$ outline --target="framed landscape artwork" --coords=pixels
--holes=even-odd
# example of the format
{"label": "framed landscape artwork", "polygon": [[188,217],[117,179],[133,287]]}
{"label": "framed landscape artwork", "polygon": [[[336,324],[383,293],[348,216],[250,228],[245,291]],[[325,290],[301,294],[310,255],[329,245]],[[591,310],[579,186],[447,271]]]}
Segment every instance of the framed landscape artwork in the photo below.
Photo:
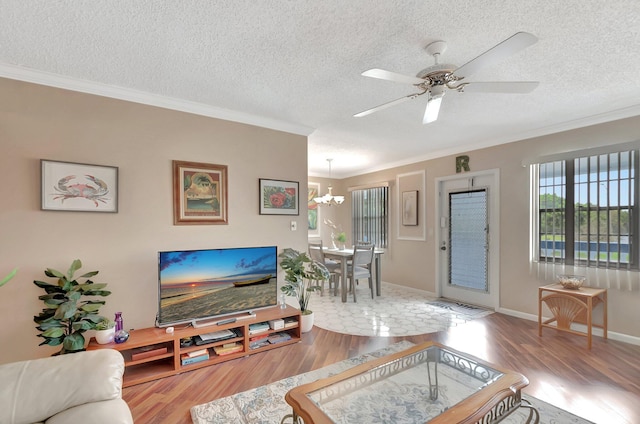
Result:
{"label": "framed landscape artwork", "polygon": [[260,204],[259,213],[262,215],[299,215],[299,182],[265,179],[259,179],[259,200]]}
{"label": "framed landscape artwork", "polygon": [[117,213],[118,209],[118,167],[46,160],[41,160],[41,210],[64,211],[99,212]]}
{"label": "framed landscape artwork", "polygon": [[227,166],[203,163],[178,161],[173,160],[173,191],[174,225],[209,224],[228,224],[227,189],[228,185],[227,176]]}

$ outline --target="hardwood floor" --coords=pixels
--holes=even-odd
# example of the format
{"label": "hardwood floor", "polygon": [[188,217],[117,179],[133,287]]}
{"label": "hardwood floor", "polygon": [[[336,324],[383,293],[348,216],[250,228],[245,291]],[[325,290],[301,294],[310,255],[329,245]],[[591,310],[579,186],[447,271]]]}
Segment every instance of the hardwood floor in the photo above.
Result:
{"label": "hardwood floor", "polygon": [[609,424],[627,424],[640,423],[640,346],[594,337],[592,351],[586,349],[586,338],[544,328],[543,337],[538,337],[537,323],[496,313],[444,332],[416,336],[398,337],[368,337],[339,334],[314,327],[313,331],[304,335],[302,342],[292,345],[152,382],[123,389],[123,396],[129,405],[136,423],[191,423],[189,411],[190,407],[318,368],[404,340],[415,342],[434,340],[477,357],[524,374],[531,382],[524,392],[596,423]]}

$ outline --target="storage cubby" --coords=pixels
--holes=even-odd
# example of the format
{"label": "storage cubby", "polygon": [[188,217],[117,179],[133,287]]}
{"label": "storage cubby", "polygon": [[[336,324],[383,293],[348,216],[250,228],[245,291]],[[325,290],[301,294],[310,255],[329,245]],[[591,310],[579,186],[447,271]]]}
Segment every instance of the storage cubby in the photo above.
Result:
{"label": "storage cubby", "polygon": [[[300,311],[288,305],[285,309],[277,307],[256,311],[255,317],[239,319],[237,321],[219,325],[215,324],[198,328],[190,326],[176,326],[173,333],[167,333],[164,328],[148,328],[130,331],[130,338],[125,342],[120,344],[112,343],[103,345],[99,344],[91,337],[87,350],[112,348],[120,351],[125,360],[124,387],[142,383],[231,360],[251,354],[258,353],[299,342],[301,337],[300,324]],[[200,345],[181,346],[180,340],[223,330],[232,330],[237,336]],[[287,323],[287,328],[269,329],[261,333],[250,335],[249,325],[281,319]],[[181,355],[208,349],[209,358],[203,361],[182,365]],[[215,351],[215,347],[233,343],[241,344],[242,349],[237,352],[219,355]],[[250,340],[259,335],[273,338],[274,342],[255,348],[250,348]],[[286,333],[290,338],[286,340],[279,340],[275,344],[277,334]],[[230,317],[224,317],[219,321],[226,321]]]}

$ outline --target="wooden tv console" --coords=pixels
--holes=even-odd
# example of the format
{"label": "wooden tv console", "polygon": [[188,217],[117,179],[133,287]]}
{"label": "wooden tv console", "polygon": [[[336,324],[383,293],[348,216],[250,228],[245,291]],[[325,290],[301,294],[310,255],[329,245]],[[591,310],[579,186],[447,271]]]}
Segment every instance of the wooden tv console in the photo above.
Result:
{"label": "wooden tv console", "polygon": [[[87,350],[104,349],[110,348],[120,351],[125,360],[124,387],[130,386],[170,376],[256,353],[299,342],[301,338],[300,313],[298,309],[288,306],[284,309],[277,307],[255,311],[255,317],[239,319],[238,321],[220,325],[212,325],[195,328],[190,325],[176,326],[173,333],[167,333],[165,328],[148,328],[130,331],[130,338],[123,343],[98,344],[94,337],[90,339]],[[238,333],[238,337],[213,342],[205,345],[181,347],[181,340],[221,330],[232,330]],[[294,323],[283,329],[270,329],[258,334],[249,334],[249,325],[258,323],[287,318]],[[291,339],[251,349],[249,339],[266,335],[287,332]],[[182,366],[181,355],[207,348],[210,359]],[[235,342],[242,344],[242,350],[222,356],[216,354],[212,348]],[[223,317],[218,321],[223,321],[230,317]]]}

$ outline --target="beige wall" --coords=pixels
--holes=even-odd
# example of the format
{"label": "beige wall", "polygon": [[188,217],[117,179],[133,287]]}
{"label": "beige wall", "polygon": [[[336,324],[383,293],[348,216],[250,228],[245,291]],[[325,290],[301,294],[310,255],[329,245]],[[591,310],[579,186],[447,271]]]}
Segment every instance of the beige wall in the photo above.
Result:
{"label": "beige wall", "polygon": [[[471,172],[499,169],[500,175],[500,308],[507,312],[523,316],[537,316],[537,287],[554,281],[546,281],[529,272],[529,169],[521,165],[522,161],[529,158],[556,153],[590,148],[604,145],[637,141],[640,149],[640,116],[609,123],[464,153],[470,157]],[[383,280],[436,293],[436,203],[436,179],[455,175],[455,155],[410,165],[345,179],[334,184],[334,193],[345,193],[349,187],[382,181],[392,182],[389,250],[383,255],[382,268]],[[396,176],[422,170],[426,170],[426,216],[427,230],[426,241],[399,240],[397,228],[398,210],[398,189],[395,184]],[[621,277],[626,281],[617,288],[616,282],[621,276],[611,271],[609,275],[614,287],[609,289],[609,329],[628,340],[627,336],[640,337],[640,329],[636,312],[640,301],[640,273],[634,272]],[[337,220],[344,225],[350,235],[350,223],[349,196],[345,206],[339,209]]]}
{"label": "beige wall", "polygon": [[[44,307],[37,297],[45,292],[31,283],[34,279],[50,281],[43,272],[47,266],[65,272],[73,259],[82,259],[84,271],[100,270],[94,281],[107,283],[112,293],[101,311],[106,317],[122,310],[126,328],[152,327],[157,310],[157,252],[161,250],[270,245],[306,249],[306,207],[303,199],[300,216],[263,216],[258,214],[258,178],[270,178],[299,181],[301,192],[306,193],[307,169],[307,148],[306,137],[246,125],[0,78],[0,166],[3,181],[0,185],[0,276],[16,267],[20,268],[17,277],[0,289],[1,338],[5,346],[0,352],[0,363],[49,355],[57,349],[37,346],[40,342],[33,318]],[[118,214],[40,211],[40,159],[119,166],[119,210]],[[229,186],[229,225],[174,226],[172,210],[172,159],[228,165]],[[290,220],[297,220],[299,231],[290,231]]]}
{"label": "beige wall", "polygon": [[[107,282],[112,293],[102,311],[107,316],[122,310],[127,328],[139,328],[153,325],[157,307],[157,251],[162,250],[275,244],[281,247],[306,248],[306,214],[303,200],[299,217],[258,215],[258,178],[271,178],[299,181],[301,193],[307,192],[306,138],[292,134],[0,78],[0,134],[2,181],[0,185],[0,276],[18,266],[20,274],[0,290],[0,309],[4,322],[0,336],[6,343],[0,354],[0,362],[46,356],[56,349],[40,346],[33,318],[43,307],[37,297],[44,292],[31,283],[34,279],[46,279],[42,271],[49,266],[64,271],[75,257],[82,259],[85,271],[100,270],[95,282]],[[527,219],[529,212],[528,170],[520,164],[524,158],[603,145],[639,140],[640,118],[634,118],[467,153],[472,171],[500,169],[501,223],[500,307],[517,313],[536,315],[537,287],[546,282],[529,273]],[[435,292],[435,179],[455,174],[455,158],[451,156],[332,182],[335,194],[347,195],[344,206],[323,209],[321,218],[330,217],[350,234],[350,199],[347,188],[380,181],[391,181],[390,245],[383,257],[383,280]],[[110,214],[40,211],[40,159],[119,166],[119,213]],[[229,226],[174,226],[172,220],[171,163],[173,159],[223,164],[229,166]],[[426,171],[426,241],[397,240],[397,174]],[[637,283],[631,289],[610,289],[610,331],[640,338],[636,312],[640,299]],[[321,194],[325,193],[329,180],[311,177],[310,181],[321,182]],[[329,230],[321,223],[324,242],[329,243]],[[289,231],[290,220],[297,220],[299,232]]]}

